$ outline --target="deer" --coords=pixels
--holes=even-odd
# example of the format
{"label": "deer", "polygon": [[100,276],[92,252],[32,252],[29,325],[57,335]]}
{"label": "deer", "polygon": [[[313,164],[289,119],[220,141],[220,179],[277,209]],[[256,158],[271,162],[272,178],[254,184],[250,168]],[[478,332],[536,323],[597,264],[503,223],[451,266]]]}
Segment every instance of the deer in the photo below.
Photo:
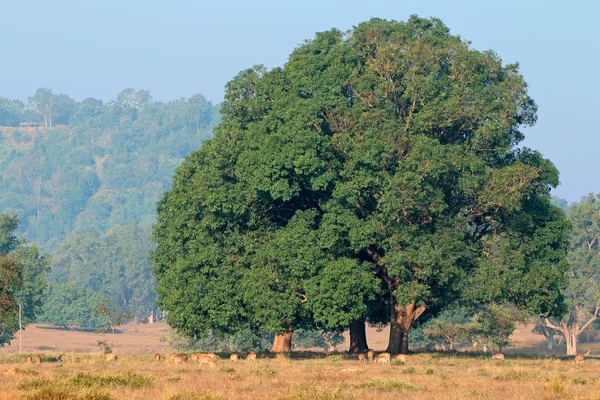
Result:
{"label": "deer", "polygon": [[373,350],[369,350],[367,354],[368,358],[369,361],[373,361],[373,360],[375,356],[375,352]]}
{"label": "deer", "polygon": [[66,354],[62,353],[64,354],[60,354],[57,358],[58,362],[64,363],[66,360]]}
{"label": "deer", "polygon": [[580,354],[576,355],[574,359],[574,363],[583,363],[584,361],[585,356],[589,355],[589,354],[591,350],[584,354]]}
{"label": "deer", "polygon": [[213,368],[216,366],[216,362],[214,358],[209,355],[203,354],[198,356],[196,360],[201,365],[206,364]]}
{"label": "deer", "polygon": [[175,355],[172,359],[173,363],[178,364],[188,363],[187,362],[187,356],[185,357],[182,355]]}
{"label": "deer", "polygon": [[236,362],[238,361],[238,356],[239,358],[238,354],[234,354],[236,353],[230,355],[230,360]]}
{"label": "deer", "polygon": [[172,353],[171,355],[170,353],[169,360],[171,362],[173,362],[174,358],[178,356],[176,353]]}
{"label": "deer", "polygon": [[247,355],[246,360],[248,362],[255,362],[257,359],[257,354],[254,352],[252,352]]}
{"label": "deer", "polygon": [[492,355],[491,359],[495,361],[504,361],[505,359],[505,355],[501,353],[497,353]]}
{"label": "deer", "polygon": [[153,356],[155,363],[158,363],[160,361],[161,357],[162,356],[158,353],[157,353]]}
{"label": "deer", "polygon": [[26,357],[26,361],[27,363],[31,363],[33,360],[32,356],[31,355],[27,355]]}
{"label": "deer", "polygon": [[358,361],[360,362],[364,362],[366,361],[366,357],[364,353],[360,353],[362,354],[358,354]]}
{"label": "deer", "polygon": [[41,363],[42,361],[40,356],[38,355],[36,356],[35,357],[35,362],[37,363]]}
{"label": "deer", "polygon": [[192,353],[191,359],[192,361],[196,361],[197,362],[199,357],[207,356],[208,357],[212,358],[213,360],[216,359],[216,355],[213,353],[194,353],[193,355]]}
{"label": "deer", "polygon": [[105,360],[108,361],[113,361],[113,362],[117,360],[117,355],[113,353],[109,353],[105,355]]}
{"label": "deer", "polygon": [[406,363],[407,359],[406,355],[402,354],[399,354],[394,357],[394,360],[401,361],[402,363]]}
{"label": "deer", "polygon": [[390,363],[390,357],[391,357],[390,353],[382,353],[373,359],[375,360],[373,361],[380,363]]}

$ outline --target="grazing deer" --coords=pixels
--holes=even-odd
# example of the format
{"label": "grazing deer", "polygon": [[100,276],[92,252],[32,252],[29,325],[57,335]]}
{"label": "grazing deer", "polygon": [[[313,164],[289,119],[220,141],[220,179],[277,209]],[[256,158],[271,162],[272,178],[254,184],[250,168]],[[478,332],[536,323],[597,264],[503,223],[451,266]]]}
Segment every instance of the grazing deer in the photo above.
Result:
{"label": "grazing deer", "polygon": [[41,363],[42,361],[40,356],[38,355],[36,356],[35,357],[35,362],[37,363]]}
{"label": "grazing deer", "polygon": [[178,356],[177,354],[173,353],[169,356],[169,361],[172,362],[173,362],[174,358]]}
{"label": "grazing deer", "polygon": [[57,358],[58,362],[64,363],[66,360],[66,354],[60,354]]}
{"label": "grazing deer", "polygon": [[589,354],[591,350],[584,354],[580,354],[576,355],[574,359],[574,363],[583,363],[584,361],[585,356],[589,355]]}
{"label": "grazing deer", "polygon": [[236,362],[237,362],[239,357],[238,354],[234,354],[236,353],[230,355],[230,360]]}
{"label": "grazing deer", "polygon": [[31,363],[33,360],[32,356],[31,355],[27,355],[26,357],[26,361],[27,363]]}
{"label": "grazing deer", "polygon": [[364,362],[366,361],[366,357],[365,354],[362,353],[358,355],[358,358],[359,362]]}
{"label": "grazing deer", "polygon": [[368,358],[369,361],[373,361],[373,360],[375,356],[375,352],[373,350],[369,350],[367,354]]}
{"label": "grazing deer", "polygon": [[504,361],[505,359],[505,355],[501,353],[497,353],[492,355],[491,359],[495,361]]}
{"label": "grazing deer", "polygon": [[404,363],[406,363],[407,360],[406,355],[402,354],[399,354],[394,357],[394,360],[400,361]]}
{"label": "grazing deer", "polygon": [[203,354],[202,354],[197,357],[197,362],[201,365],[206,364],[210,366],[212,368],[216,366],[216,362],[214,358],[209,355]]}
{"label": "grazing deer", "polygon": [[187,357],[183,357],[182,355],[175,355],[172,359],[173,363],[178,364],[187,363]]}
{"label": "grazing deer", "polygon": [[252,352],[247,355],[246,360],[248,362],[250,361],[255,362],[257,359],[257,354],[254,352]]}
{"label": "grazing deer", "polygon": [[379,363],[390,363],[390,357],[391,357],[390,353],[381,353],[373,360]]}
{"label": "grazing deer", "polygon": [[216,356],[214,353],[193,353],[190,360],[198,362],[199,357],[203,357],[206,356],[211,358],[215,360]]}
{"label": "grazing deer", "polygon": [[187,354],[183,353],[184,354],[180,354],[180,358],[181,356],[185,361],[186,362],[188,361],[188,357]]}
{"label": "grazing deer", "polygon": [[108,361],[116,361],[117,359],[117,355],[113,353],[109,353],[105,355],[105,360]]}
{"label": "grazing deer", "polygon": [[157,353],[153,356],[155,363],[158,363],[160,361],[161,357],[162,356],[158,353]]}

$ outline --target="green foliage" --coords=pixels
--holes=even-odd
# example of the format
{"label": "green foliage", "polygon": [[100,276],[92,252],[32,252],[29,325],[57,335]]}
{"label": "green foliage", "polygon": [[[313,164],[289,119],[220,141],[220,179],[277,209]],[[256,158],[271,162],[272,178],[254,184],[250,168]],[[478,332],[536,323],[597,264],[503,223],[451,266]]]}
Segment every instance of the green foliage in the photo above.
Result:
{"label": "green foliage", "polygon": [[476,315],[476,324],[473,331],[473,336],[477,341],[487,345],[488,347],[497,349],[502,353],[502,349],[510,345],[510,338],[516,327],[516,322],[526,322],[524,315],[514,308],[496,304],[491,304],[487,306]]}
{"label": "green foliage", "polygon": [[261,65],[241,72],[227,84],[221,120],[213,138],[186,159],[176,171],[173,187],[160,199],[154,237],[158,245],[152,256],[160,305],[169,312],[167,321],[183,335],[198,336],[209,330],[225,332],[247,329],[278,332],[300,328],[343,329],[351,320],[367,318],[367,322],[392,322],[395,337],[389,348],[391,352],[407,351],[408,326],[425,310],[438,310],[458,299],[473,304],[510,301],[536,314],[551,315],[563,313],[561,291],[564,281],[567,226],[563,212],[550,204],[550,189],[559,183],[556,168],[536,151],[516,147],[524,139],[520,129],[536,122],[536,107],[515,64],[504,65],[495,53],[472,50],[437,19],[423,19],[413,16],[406,23],[376,19],[357,25],[349,36],[337,30],[323,32],[294,50],[285,66],[268,71]]}
{"label": "green foliage", "polygon": [[431,346],[452,351],[457,344],[461,344],[470,340],[474,331],[477,329],[472,319],[464,309],[448,309],[443,312],[437,317],[425,323],[421,329],[425,340],[423,344],[427,347]]}
{"label": "green foliage", "polygon": [[[33,121],[42,123],[33,142],[24,133],[19,140],[19,130],[13,135],[21,145],[16,147],[0,133],[0,212],[18,213],[22,223],[18,231],[45,252],[55,252],[54,271],[48,277],[54,283],[73,282],[90,289],[108,299],[122,311],[135,314],[138,321],[145,321],[155,308],[154,290],[147,255],[153,248],[150,238],[150,228],[155,220],[155,203],[170,186],[173,172],[185,155],[200,147],[217,119],[217,108],[200,95],[167,103],[155,102],[147,91],[127,89],[120,93],[115,101],[107,104],[92,97],[77,103],[64,94],[54,94],[51,89],[40,89],[30,98],[27,106],[21,102],[0,98],[0,126],[18,126],[20,122]],[[83,322],[80,316],[77,320],[60,322],[70,326],[78,326]]]}
{"label": "green foliage", "polygon": [[24,327],[34,320],[41,310],[42,302],[45,296],[47,286],[45,274],[49,269],[50,262],[48,257],[40,254],[36,246],[28,244],[25,240],[18,239],[14,234],[18,226],[18,217],[13,214],[0,214],[0,346],[2,346],[13,338],[15,331],[19,329],[19,314],[21,318],[21,323]]}
{"label": "green foliage", "polygon": [[100,316],[95,315],[93,312],[103,300],[102,296],[91,290],[83,286],[76,283],[50,284],[48,295],[42,309],[43,311],[38,320],[41,322],[50,323],[59,326],[70,328],[89,327],[94,328],[106,324],[106,319]]}

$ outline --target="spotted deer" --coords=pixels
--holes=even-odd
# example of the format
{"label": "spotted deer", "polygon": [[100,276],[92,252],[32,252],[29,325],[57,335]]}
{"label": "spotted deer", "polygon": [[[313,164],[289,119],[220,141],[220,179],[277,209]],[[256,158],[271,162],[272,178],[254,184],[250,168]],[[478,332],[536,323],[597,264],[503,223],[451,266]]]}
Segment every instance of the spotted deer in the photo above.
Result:
{"label": "spotted deer", "polygon": [[247,355],[246,360],[248,362],[255,362],[257,359],[257,354],[254,352],[252,352]]}
{"label": "spotted deer", "polygon": [[27,355],[26,357],[26,361],[27,363],[31,363],[33,360],[32,356],[31,355]]}
{"label": "spotted deer", "polygon": [[66,360],[66,354],[60,354],[57,358],[58,362],[64,363]]}
{"label": "spotted deer", "polygon": [[574,359],[574,363],[583,363],[584,361],[585,356],[589,355],[590,351],[588,351],[588,352],[584,354],[580,354],[576,355]]}
{"label": "spotted deer", "polygon": [[108,361],[116,361],[117,359],[117,355],[113,353],[109,353],[105,355],[105,360]]}
{"label": "spotted deer", "polygon": [[505,355],[501,353],[497,353],[492,355],[491,359],[495,361],[504,361],[505,359]]}
{"label": "spotted deer", "polygon": [[230,360],[236,362],[237,362],[239,357],[238,354],[234,354],[236,353],[230,355]]}
{"label": "spotted deer", "polygon": [[172,358],[172,362],[176,364],[180,364],[187,363],[187,357],[183,357],[182,355],[176,355]]}
{"label": "spotted deer", "polygon": [[368,359],[369,361],[373,361],[375,356],[375,352],[373,350],[369,350],[367,354]]}
{"label": "spotted deer", "polygon": [[197,361],[200,365],[204,365],[205,364],[213,368],[216,366],[216,362],[214,358],[209,355],[205,354],[198,355],[197,360]]}
{"label": "spotted deer", "polygon": [[359,362],[364,362],[366,361],[366,357],[365,354],[362,353],[358,355],[358,358]]}
{"label": "spotted deer", "polygon": [[390,353],[381,353],[373,360],[379,363],[388,363],[392,362],[390,360],[391,356]]}
{"label": "spotted deer", "polygon": [[394,360],[401,361],[402,363],[406,363],[407,360],[406,355],[402,354],[399,354],[394,357]]}
{"label": "spotted deer", "polygon": [[161,357],[162,356],[158,353],[157,353],[153,356],[155,363],[158,363],[160,361]]}
{"label": "spotted deer", "polygon": [[35,357],[35,362],[37,363],[41,363],[42,361],[40,356],[38,355],[36,356]]}

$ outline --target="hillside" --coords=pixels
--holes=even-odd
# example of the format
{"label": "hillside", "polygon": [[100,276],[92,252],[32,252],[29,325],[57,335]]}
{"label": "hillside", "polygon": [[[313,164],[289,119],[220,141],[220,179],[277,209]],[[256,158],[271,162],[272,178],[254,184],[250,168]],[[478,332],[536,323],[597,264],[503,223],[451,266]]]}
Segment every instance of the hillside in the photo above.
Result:
{"label": "hillside", "polygon": [[[77,103],[65,95],[55,95],[47,89],[39,89],[37,102],[31,101],[27,107],[20,102],[0,99],[0,125],[12,125],[0,127],[0,213],[17,213],[20,221],[20,234],[46,252],[53,254],[54,264],[50,275],[51,293],[62,296],[52,304],[63,303],[65,298],[107,299],[116,307],[135,314],[139,318],[151,314],[154,304],[153,286],[147,253],[151,252],[150,229],[155,219],[155,203],[170,186],[174,171],[186,155],[201,146],[203,140],[210,137],[212,128],[218,118],[218,109],[199,95],[164,103],[153,101],[148,92],[128,89],[120,93],[115,101],[105,104],[100,100],[90,98]],[[41,126],[36,128],[20,128],[19,122],[36,120]],[[48,108],[39,105],[43,100],[51,104],[50,115],[44,114]],[[62,308],[53,311],[56,318],[67,311]],[[79,288],[62,286],[67,282],[74,284]]]}

